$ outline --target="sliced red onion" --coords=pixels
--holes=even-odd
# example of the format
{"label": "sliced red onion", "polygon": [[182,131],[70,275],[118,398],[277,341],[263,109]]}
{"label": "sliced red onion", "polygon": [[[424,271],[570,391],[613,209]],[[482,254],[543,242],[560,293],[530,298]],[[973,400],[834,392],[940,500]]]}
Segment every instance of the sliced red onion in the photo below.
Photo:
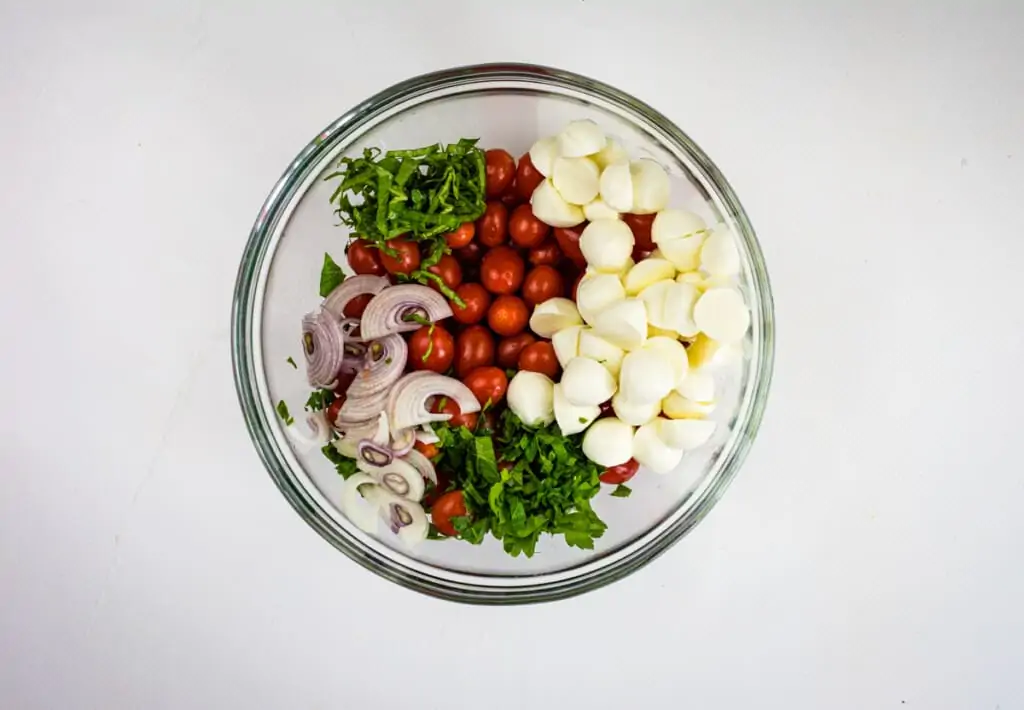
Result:
{"label": "sliced red onion", "polygon": [[424,444],[433,444],[437,443],[441,440],[436,434],[430,424],[422,424],[418,430],[416,436],[416,440]]}
{"label": "sliced red onion", "polygon": [[462,414],[477,412],[481,409],[480,404],[468,387],[458,380],[434,373],[424,372],[410,374],[401,378],[391,390],[387,405],[387,411],[392,429],[403,429],[416,426],[428,422],[450,420],[451,414],[432,413],[427,410],[427,400],[433,396],[445,396],[455,401]]}
{"label": "sliced red onion", "polygon": [[357,343],[364,343],[363,339],[361,335],[357,335],[356,331],[360,329],[360,320],[356,318],[345,318],[340,321],[341,323],[342,329],[346,337],[346,343],[350,342]]}
{"label": "sliced red onion", "polygon": [[416,442],[416,438],[417,430],[412,428],[393,431],[391,433],[391,448],[395,456],[402,457],[412,450]]}
{"label": "sliced red onion", "polygon": [[435,468],[433,464],[427,457],[417,450],[412,449],[401,458],[415,468],[423,478],[430,481],[436,485],[438,481]]}
{"label": "sliced red onion", "polygon": [[378,294],[391,284],[385,276],[363,275],[351,276],[347,278],[329,294],[321,305],[339,319],[344,318],[344,308],[354,298],[364,294]]}
{"label": "sliced red onion", "polygon": [[358,459],[358,448],[359,442],[365,439],[369,439],[381,445],[386,445],[389,440],[389,430],[387,416],[382,413],[370,421],[359,422],[352,424],[339,423],[337,427],[340,438],[333,442],[334,447],[343,455]]}
{"label": "sliced red onion", "polygon": [[325,387],[336,381],[336,377],[341,368],[344,352],[344,335],[339,322],[330,312],[322,309],[320,311],[307,314],[302,321],[303,333],[302,344],[307,366],[307,378],[312,387]]}
{"label": "sliced red onion", "polygon": [[379,515],[403,543],[411,547],[416,545],[426,539],[429,528],[427,517],[421,505],[401,497],[382,487],[378,487],[374,499],[377,503]]}
{"label": "sliced red onion", "polygon": [[365,365],[347,390],[347,397],[368,397],[389,389],[402,375],[408,358],[408,347],[404,339],[399,334],[392,334],[370,343],[366,348]]}
{"label": "sliced red onion", "polygon": [[367,396],[351,396],[351,387],[340,409],[338,417],[338,422],[355,422],[362,421],[379,416],[384,411],[388,401],[389,393],[386,389]]}
{"label": "sliced red onion", "polygon": [[408,332],[418,329],[424,321],[435,322],[452,316],[452,310],[447,300],[441,294],[426,286],[415,284],[403,284],[391,287],[380,293],[371,300],[364,311],[361,322],[361,337],[367,340],[374,340],[393,333]]}
{"label": "sliced red onion", "polygon": [[313,435],[308,435],[301,431],[296,426],[288,427],[287,430],[292,438],[296,440],[302,447],[310,448],[317,446],[322,447],[330,441],[331,435],[331,428],[327,420],[326,413],[320,410],[309,415],[306,419],[306,421]]}
{"label": "sliced red onion", "polygon": [[379,488],[372,477],[364,473],[356,473],[345,481],[340,495],[339,508],[346,517],[361,530],[368,533],[376,533],[378,525],[377,521],[380,517],[379,508],[383,502],[379,494]]}
{"label": "sliced red onion", "polygon": [[385,465],[379,466],[368,462],[360,457],[357,461],[357,465],[360,470],[369,473],[379,485],[395,494],[412,501],[420,501],[425,493],[425,486],[424,479],[418,470],[409,463],[401,459],[394,459]]}
{"label": "sliced red onion", "polygon": [[372,466],[386,466],[392,462],[394,458],[392,451],[386,447],[376,443],[368,439],[362,439],[357,446],[358,458],[363,461]]}

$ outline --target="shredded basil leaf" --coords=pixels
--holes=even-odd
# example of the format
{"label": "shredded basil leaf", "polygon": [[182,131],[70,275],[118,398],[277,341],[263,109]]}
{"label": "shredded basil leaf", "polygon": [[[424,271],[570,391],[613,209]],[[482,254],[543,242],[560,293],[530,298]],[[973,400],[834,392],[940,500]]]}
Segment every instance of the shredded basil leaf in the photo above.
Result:
{"label": "shredded basil leaf", "polygon": [[320,279],[319,294],[322,297],[326,297],[339,285],[344,281],[345,277],[344,273],[341,268],[332,258],[328,253],[325,253]]}

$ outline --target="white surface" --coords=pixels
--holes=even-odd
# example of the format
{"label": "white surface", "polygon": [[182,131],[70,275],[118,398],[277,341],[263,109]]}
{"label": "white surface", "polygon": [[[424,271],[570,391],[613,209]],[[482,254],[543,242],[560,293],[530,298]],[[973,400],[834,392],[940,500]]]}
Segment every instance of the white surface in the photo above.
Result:
{"label": "white surface", "polygon": [[[0,706],[7,708],[623,708],[870,708],[983,709],[1024,707],[1024,466],[1020,457],[1024,165],[1024,5],[1018,2],[773,3],[603,1],[379,3],[23,2],[0,1],[0,214],[4,218],[0,297],[4,347],[0,452]],[[649,567],[612,587],[566,602],[531,608],[489,609],[442,603],[392,586],[339,555],[291,512],[260,466],[237,411],[227,350],[230,298],[239,253],[261,200],[293,154],[334,116],[377,89],[419,71],[484,60],[535,60],[599,77],[653,103],[693,135],[731,179],[758,229],[773,279],[779,323],[775,385],[761,438],[727,497],[693,534]]]}

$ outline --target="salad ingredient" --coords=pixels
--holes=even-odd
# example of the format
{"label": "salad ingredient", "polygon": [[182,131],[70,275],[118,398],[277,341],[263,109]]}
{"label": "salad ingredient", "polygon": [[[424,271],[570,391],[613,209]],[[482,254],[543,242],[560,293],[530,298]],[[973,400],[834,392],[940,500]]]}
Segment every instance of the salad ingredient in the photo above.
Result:
{"label": "salad ingredient", "polygon": [[500,149],[485,150],[485,178],[486,196],[490,198],[497,197],[507,190],[511,185],[516,173],[515,159],[507,151]]}
{"label": "salad ingredient", "polygon": [[596,420],[586,431],[583,437],[582,446],[583,453],[592,461],[606,468],[623,464],[633,457],[633,427],[613,416]]}
{"label": "salad ingredient", "polygon": [[455,354],[455,342],[448,330],[436,324],[428,326],[421,326],[411,337],[408,344],[410,362],[413,369],[444,373],[452,364]]}
{"label": "salad ingredient", "polygon": [[462,413],[461,409],[457,403],[445,397],[436,398],[431,407],[431,412],[442,414],[449,416],[446,423],[453,428],[464,427],[472,431],[476,430],[479,415],[475,412]]}
{"label": "salad ingredient", "polygon": [[698,370],[696,371],[690,371],[681,384],[676,385],[676,391],[684,397],[699,402],[713,402],[715,397],[715,392],[714,377],[709,373]]}
{"label": "salad ingredient", "polygon": [[618,377],[625,352],[620,348],[589,329],[579,332],[578,354],[594,359],[606,368],[614,377]]}
{"label": "salad ingredient", "polygon": [[409,332],[415,330],[424,323],[435,322],[451,316],[452,310],[443,296],[430,288],[419,284],[401,284],[386,289],[373,298],[367,306],[360,324],[361,337],[366,340],[375,340],[391,333]]}
{"label": "salad ingredient", "polygon": [[[419,470],[407,461],[398,458],[394,458],[383,465],[377,463],[362,455],[359,462],[360,469],[371,475],[378,485],[396,495],[411,501],[417,502],[422,499],[425,489],[424,479]],[[367,448],[376,445],[368,443]]]}
{"label": "salad ingredient", "polygon": [[564,292],[564,280],[560,272],[552,266],[541,265],[535,267],[526,275],[522,288],[523,299],[533,307],[551,298],[561,296]]}
{"label": "salad ingredient", "polygon": [[678,209],[663,209],[655,216],[650,228],[652,241],[660,247],[667,242],[680,239],[704,232],[706,228],[706,224],[700,216],[692,212]]}
{"label": "salad ingredient", "polygon": [[455,250],[453,255],[460,261],[464,268],[478,266],[482,259],[485,250],[483,246],[480,242],[474,240],[464,247]]}
{"label": "salad ingredient", "polygon": [[594,332],[624,350],[632,350],[641,346],[647,337],[647,315],[643,301],[635,298],[627,298],[612,305],[600,313],[594,321]]}
{"label": "salad ingredient", "polygon": [[583,205],[584,216],[587,220],[592,221],[600,219],[620,219],[619,213],[612,208],[599,197],[598,197]]}
{"label": "salad ingredient", "polygon": [[450,519],[457,517],[464,517],[468,515],[462,491],[455,490],[446,493],[439,497],[431,509],[431,519],[434,526],[443,534],[450,537],[454,537],[458,534]]}
{"label": "salad ingredient", "polygon": [[700,291],[693,284],[682,282],[673,282],[666,295],[666,327],[684,337],[694,337],[700,330],[694,319],[694,312],[695,304],[700,296]]}
{"label": "salad ingredient", "polygon": [[378,501],[380,517],[384,520],[392,532],[396,534],[401,542],[412,547],[426,539],[429,528],[429,522],[421,505],[417,503],[395,494],[383,487],[378,487],[376,494]]}
{"label": "salad ingredient", "polygon": [[325,297],[345,280],[345,276],[340,266],[336,264],[329,254],[325,253],[320,280],[320,296]]}
{"label": "salad ingredient", "polygon": [[544,181],[544,175],[537,170],[533,163],[529,153],[525,153],[520,159],[517,168],[514,184],[516,194],[519,199],[523,201],[529,201],[534,191],[540,183]]}
{"label": "salad ingredient", "polygon": [[722,343],[732,343],[741,339],[750,325],[750,314],[740,293],[734,288],[713,288],[703,293],[696,302],[693,309],[693,319],[698,328],[709,337]]}
{"label": "salad ingredient", "polygon": [[470,221],[464,223],[454,230],[445,235],[445,240],[448,247],[452,249],[457,249],[465,247],[471,243],[475,235],[475,223]]}
{"label": "salad ingredient", "polygon": [[512,369],[517,367],[519,356],[522,350],[536,341],[536,339],[531,333],[524,332],[514,336],[503,338],[498,344],[496,362],[498,366],[504,369]]}
{"label": "salad ingredient", "polygon": [[582,318],[588,323],[593,324],[597,316],[614,303],[625,299],[626,293],[621,281],[615,274],[596,274],[589,277],[585,276],[578,287],[576,299],[578,309]]}
{"label": "salad ingredient", "polygon": [[495,357],[495,345],[493,336],[489,330],[481,325],[475,325],[467,328],[459,334],[456,340],[456,349],[454,361],[456,376],[464,377],[475,368],[493,364]]}
{"label": "salad ingredient", "polygon": [[576,405],[570,402],[565,396],[561,383],[553,385],[553,410],[556,422],[563,435],[568,436],[584,431],[602,413],[599,405]]}
{"label": "salad ingredient", "polygon": [[550,266],[554,266],[558,264],[562,257],[562,252],[554,238],[547,238],[539,245],[532,248],[529,253],[527,259],[530,264],[536,266],[545,265]]}
{"label": "salad ingredient", "polygon": [[667,207],[670,188],[668,175],[664,168],[654,160],[646,158],[642,158],[629,164],[633,188],[633,205],[629,212],[636,214],[655,213]]}
{"label": "salad ingredient", "polygon": [[391,274],[401,274],[408,275],[419,268],[421,262],[419,249],[416,243],[406,238],[395,238],[387,241],[384,248],[381,252],[381,261],[386,271]]}
{"label": "salad ingredient", "polygon": [[529,150],[529,157],[532,165],[536,171],[546,178],[552,176],[554,163],[560,153],[559,141],[557,137],[547,137],[537,140]]}
{"label": "salad ingredient", "polygon": [[622,396],[628,401],[635,404],[647,404],[658,403],[667,396],[674,386],[676,381],[673,365],[663,352],[657,350],[639,349],[626,354],[623,360],[620,373],[619,385]]}
{"label": "salad ingredient", "polygon": [[460,323],[470,325],[477,323],[485,317],[491,302],[491,296],[483,286],[477,283],[463,283],[456,289],[456,293],[465,305],[461,307],[454,303],[451,305],[454,319]]}
{"label": "salad ingredient", "polygon": [[356,473],[347,479],[342,488],[339,501],[339,509],[352,523],[361,530],[368,533],[376,533],[377,527],[379,502],[376,483],[372,477],[365,473]]}
{"label": "salad ingredient", "polygon": [[702,419],[715,410],[715,402],[699,402],[686,398],[677,392],[673,391],[662,401],[662,412],[671,419]]}
{"label": "salad ingredient", "polygon": [[622,498],[627,498],[632,494],[632,489],[622,484],[618,484],[615,488],[610,495],[613,497]]}
{"label": "salad ingredient", "polygon": [[353,459],[358,457],[358,443],[365,439],[369,439],[379,444],[387,444],[389,437],[388,418],[383,412],[369,419],[363,421],[351,423],[339,422],[336,425],[340,438],[331,443],[338,453]]}
{"label": "salad ingredient", "polygon": [[613,413],[624,422],[633,426],[639,426],[654,420],[661,412],[661,400],[648,403],[639,403],[628,400],[621,391],[615,394],[611,400]]}
{"label": "salad ingredient", "polygon": [[508,221],[508,230],[512,243],[519,247],[530,248],[541,244],[550,231],[550,226],[535,217],[529,204],[523,204],[516,207]]}
{"label": "salad ingredient", "polygon": [[[452,255],[442,255],[437,263],[428,267],[427,271],[439,277],[447,288],[454,290],[462,283],[462,269],[457,260]],[[432,282],[428,285],[436,290],[440,290],[440,286],[436,282]]]}
{"label": "salad ingredient", "polygon": [[565,328],[577,325],[582,325],[582,320],[573,301],[560,297],[556,297],[543,302],[537,305],[529,321],[530,328],[538,335],[543,338],[549,338],[556,332]]}
{"label": "salad ingredient", "polygon": [[598,196],[600,172],[596,164],[586,157],[566,157],[562,156],[555,160],[551,177],[552,184],[565,201],[575,205],[586,205]]}
{"label": "salad ingredient", "polygon": [[462,379],[465,385],[472,393],[478,402],[482,403],[486,409],[498,404],[504,399],[508,385],[508,379],[504,371],[497,367],[491,366],[483,366],[473,370]]}
{"label": "salad ingredient", "polygon": [[484,213],[478,220],[475,227],[478,239],[484,246],[495,247],[505,243],[508,237],[508,208],[499,201],[492,201],[487,203]]}
{"label": "salad ingredient", "polygon": [[681,449],[669,447],[658,434],[659,428],[657,419],[638,428],[633,438],[633,456],[640,464],[659,474],[664,474],[676,468],[682,459],[683,453]]}
{"label": "salad ingredient", "polygon": [[302,340],[309,384],[314,387],[332,387],[341,368],[344,352],[344,336],[340,322],[326,309],[321,308],[317,311],[307,314],[302,321],[303,336]]}
{"label": "salad ingredient", "polygon": [[289,410],[285,401],[284,400],[280,400],[275,408],[278,415],[286,426],[291,426],[295,420],[290,414]]}
{"label": "salad ingredient", "polygon": [[692,341],[687,351],[690,369],[695,370],[703,367],[717,361],[724,349],[721,343],[711,339],[707,335],[700,333]]}
{"label": "salad ingredient", "polygon": [[591,358],[579,356],[569,361],[565,368],[560,382],[564,393],[569,402],[576,405],[586,405],[595,406],[610,399],[617,389],[617,385],[611,373],[601,364]]}
{"label": "salad ingredient", "polygon": [[633,248],[634,240],[632,233],[627,225],[619,220],[606,219],[590,222],[584,230],[580,238],[580,248],[590,268],[602,272],[619,273],[628,261]]}
{"label": "salad ingredient", "polygon": [[599,479],[603,483],[614,485],[620,485],[632,479],[639,469],[639,464],[635,459],[631,459],[622,464],[608,468],[600,475]]}
{"label": "salad ingredient", "polygon": [[622,145],[610,137],[608,137],[604,147],[596,153],[590,156],[597,164],[599,168],[603,170],[610,165],[617,163],[628,162],[629,158],[628,153]]}
{"label": "salad ingredient", "polygon": [[670,293],[677,284],[672,280],[665,280],[652,284],[639,293],[638,297],[644,302],[646,309],[648,324],[657,328],[670,329],[674,322],[675,304],[670,301]]}
{"label": "salad ingredient", "polygon": [[659,247],[659,251],[680,271],[684,272],[696,270],[699,266],[700,253],[705,237],[703,231],[692,235],[663,242]]}
{"label": "salad ingredient", "polygon": [[415,443],[418,430],[414,428],[397,430],[392,431],[390,448],[394,456],[405,458],[413,449]]}
{"label": "salad ingredient", "polygon": [[348,262],[354,273],[358,275],[370,275],[381,276],[386,273],[381,261],[380,252],[372,243],[358,237],[349,243],[347,251]]}
{"label": "salad ingredient", "polygon": [[[431,456],[435,456],[439,449],[433,444],[427,445],[422,444],[411,449],[402,456],[405,461],[417,471],[422,479],[432,483],[436,486],[438,482],[438,477],[434,466],[430,460]],[[420,447],[424,448],[428,446],[433,447],[433,450],[429,457]]]}
{"label": "salad ingredient", "polygon": [[552,181],[548,179],[541,183],[532,194],[530,202],[533,212],[536,217],[552,227],[571,227],[579,224],[584,221],[583,211],[580,206],[569,203],[557,190]]}
{"label": "salad ingredient", "polygon": [[579,245],[580,236],[587,225],[585,223],[569,227],[553,229],[553,234],[560,249],[575,265],[581,268],[586,268],[587,264]]}
{"label": "salad ingredient", "polygon": [[607,139],[601,129],[594,121],[587,119],[571,121],[557,137],[557,147],[562,156],[579,157],[591,155],[599,152],[605,148]]}
{"label": "salad ingredient", "polygon": [[602,171],[599,181],[599,193],[602,201],[612,209],[621,213],[628,213],[632,211],[634,203],[633,177],[631,172],[629,163],[617,163],[608,166]]}
{"label": "salad ingredient", "polygon": [[488,326],[497,334],[503,336],[512,336],[522,331],[527,325],[529,313],[526,303],[520,297],[509,295],[501,295],[493,302],[488,311]]}
{"label": "salad ingredient", "polygon": [[662,441],[668,446],[686,451],[700,447],[709,441],[716,429],[716,423],[710,420],[690,419],[658,419],[657,432]]}
{"label": "salad ingredient", "polygon": [[586,326],[572,326],[558,331],[552,334],[551,341],[558,363],[563,367],[570,360],[580,354],[579,349],[581,334]]}
{"label": "salad ingredient", "polygon": [[481,281],[485,288],[492,293],[498,295],[512,294],[521,286],[524,278],[525,264],[521,256],[512,248],[505,246],[499,246],[491,249],[483,258],[481,268]]}
{"label": "salad ingredient", "polygon": [[373,394],[357,397],[346,394],[338,415],[337,423],[355,424],[369,421],[379,416],[384,410],[387,405],[389,393],[387,388]]}
{"label": "salad ingredient", "polygon": [[549,377],[538,372],[520,370],[509,383],[507,394],[509,408],[522,422],[527,427],[545,426],[554,421],[553,394],[554,383]]}
{"label": "salad ingredient", "polygon": [[408,347],[404,339],[399,334],[391,334],[377,340],[370,344],[366,351],[363,369],[355,376],[346,393],[348,399],[357,399],[370,397],[388,389],[401,377],[408,358]]}
{"label": "salad ingredient", "polygon": [[446,414],[437,414],[427,411],[426,403],[431,396],[443,396],[454,401],[462,414],[480,411],[480,404],[466,385],[452,378],[427,372],[419,372],[405,375],[392,387],[387,403],[387,413],[393,428],[398,429],[417,426],[423,423],[448,420],[450,416]]}
{"label": "salad ingredient", "polygon": [[628,213],[621,216],[624,222],[628,225],[633,233],[636,247],[644,251],[650,251],[654,249],[655,245],[652,235],[652,230],[653,222],[658,216],[654,214],[642,214]]}
{"label": "salad ingredient", "polygon": [[290,356],[286,358],[286,362],[290,365],[291,365],[293,369],[298,369],[297,362],[296,364],[295,359]]}
{"label": "salad ingredient", "polygon": [[676,269],[672,263],[666,259],[648,258],[636,263],[627,273],[623,281],[624,288],[627,295],[636,296],[649,286],[662,281],[675,279]]}
{"label": "salad ingredient", "polygon": [[740,273],[740,263],[739,254],[735,242],[730,233],[723,228],[717,229],[705,238],[700,255],[701,268],[710,275],[730,277]]}
{"label": "salad ingredient", "polygon": [[534,372],[543,374],[552,379],[557,377],[560,367],[552,344],[547,341],[540,341],[527,346],[522,351],[518,360],[518,367],[520,371]]}
{"label": "salad ingredient", "polygon": [[391,463],[394,457],[393,452],[384,446],[368,439],[363,439],[358,442],[357,447],[357,458],[361,466],[366,464],[376,467],[385,466]]}
{"label": "salad ingredient", "polygon": [[342,317],[349,318],[360,319],[365,311],[366,306],[373,297],[373,294],[365,293],[354,297],[347,303],[342,311]]}
{"label": "salad ingredient", "polygon": [[664,336],[656,336],[648,338],[643,347],[646,350],[654,351],[660,355],[663,360],[671,366],[673,373],[673,388],[678,388],[687,380],[689,373],[688,359],[685,348],[677,339]]}

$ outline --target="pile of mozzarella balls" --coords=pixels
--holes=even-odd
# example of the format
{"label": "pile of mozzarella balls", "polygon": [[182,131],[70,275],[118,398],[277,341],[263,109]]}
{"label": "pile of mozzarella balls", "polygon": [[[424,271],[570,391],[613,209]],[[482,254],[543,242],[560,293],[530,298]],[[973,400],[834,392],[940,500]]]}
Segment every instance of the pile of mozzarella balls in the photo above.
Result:
{"label": "pile of mozzarella balls", "polygon": [[[509,407],[529,426],[557,422],[564,435],[585,432],[582,447],[587,458],[607,468],[632,460],[660,474],[676,469],[685,453],[710,441],[717,425],[706,418],[715,408],[714,366],[744,337],[750,325],[750,312],[737,285],[741,261],[733,236],[724,224],[709,229],[703,219],[692,212],[668,208],[670,184],[665,168],[649,158],[631,161],[625,150],[589,119],[571,122],[559,135],[539,140],[530,151],[531,162],[547,178],[534,190],[531,205],[535,216],[553,227],[572,227],[588,221],[580,237],[580,247],[588,265],[574,301],[557,297],[536,306],[529,327],[540,337],[550,338],[563,371],[558,384],[534,372],[519,372],[508,388]],[[657,249],[636,264],[631,260],[635,236],[620,214],[655,214],[650,232]],[[613,416],[600,417],[602,404],[610,402]]]}

